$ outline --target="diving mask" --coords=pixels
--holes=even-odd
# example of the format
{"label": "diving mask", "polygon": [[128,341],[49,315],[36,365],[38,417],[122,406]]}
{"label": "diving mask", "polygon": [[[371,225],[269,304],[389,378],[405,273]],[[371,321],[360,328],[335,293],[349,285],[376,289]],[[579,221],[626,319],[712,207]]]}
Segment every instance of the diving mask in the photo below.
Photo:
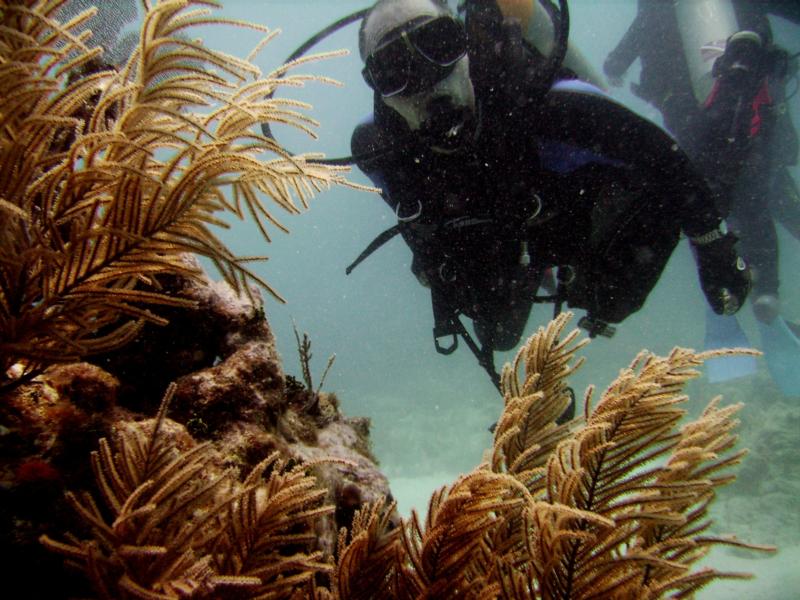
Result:
{"label": "diving mask", "polygon": [[385,98],[401,94],[410,95],[418,93],[431,87],[448,76],[453,70],[457,62],[466,55],[467,47],[466,34],[461,24],[450,16],[441,16],[400,30],[367,56],[362,74],[367,84]]}

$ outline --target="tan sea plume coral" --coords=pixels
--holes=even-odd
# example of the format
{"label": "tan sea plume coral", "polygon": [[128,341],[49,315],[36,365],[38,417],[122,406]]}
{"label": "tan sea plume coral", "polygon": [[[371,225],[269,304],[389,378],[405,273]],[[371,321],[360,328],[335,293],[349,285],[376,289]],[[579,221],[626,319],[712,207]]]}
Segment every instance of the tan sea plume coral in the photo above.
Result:
{"label": "tan sea plume coral", "polygon": [[[692,568],[715,545],[731,545],[766,551],[773,548],[751,546],[731,537],[711,536],[708,509],[718,487],[734,479],[726,470],[740,461],[744,452],[733,452],[736,405],[722,408],[714,398],[700,418],[680,428],[684,386],[707,356],[678,348],[665,358],[643,352],[610,386],[593,410],[587,393],[585,416],[561,427],[554,422],[567,405],[565,376],[573,370],[573,354],[583,342],[574,342],[578,332],[563,335],[569,316],[564,314],[533,336],[503,373],[506,406],[495,433],[495,442],[487,462],[433,495],[423,527],[416,514],[398,530],[382,525],[380,512],[372,505],[366,524],[361,517],[350,542],[343,547],[335,576],[342,597],[374,598],[367,593],[351,593],[359,588],[351,579],[383,583],[385,598],[475,598],[556,599],[688,597],[715,579],[748,577],[744,574]],[[372,556],[365,548],[382,549]],[[522,381],[517,373],[524,366]]]}
{"label": "tan sea plume coral", "polygon": [[277,86],[296,86],[328,79],[287,72],[306,58],[263,76],[251,62],[213,50],[189,36],[194,27],[212,24],[248,27],[264,34],[264,44],[275,35],[264,27],[217,18],[208,11],[218,3],[204,0],[148,1],[137,47],[124,65],[105,65],[100,47],[91,47],[92,8],[59,23],[57,16],[65,0],[7,0],[0,3],[0,132],[0,374],[21,359],[28,370],[49,362],[70,360],[117,347],[134,337],[145,322],[164,323],[153,307],[191,305],[188,301],[165,293],[159,286],[159,277],[169,273],[192,277],[196,274],[179,256],[187,251],[210,258],[236,291],[247,293],[253,281],[276,293],[247,266],[255,257],[235,256],[213,233],[212,226],[226,226],[221,215],[252,216],[266,239],[268,225],[284,229],[274,214],[275,207],[296,214],[314,193],[335,184],[351,185],[342,177],[342,169],[313,162],[315,155],[290,156],[272,139],[260,135],[261,122],[282,122],[312,134],[317,123],[303,113],[304,103],[269,96]]}
{"label": "tan sea plume coral", "polygon": [[104,438],[92,456],[92,467],[104,502],[102,510],[90,495],[67,494],[67,498],[94,534],[91,540],[81,541],[73,536],[67,544],[43,538],[48,547],[65,554],[70,563],[86,572],[101,598],[205,598],[272,597],[268,594],[303,589],[312,583],[315,573],[330,570],[331,566],[320,562],[323,553],[313,550],[315,520],[333,511],[332,507],[323,506],[324,493],[301,465],[290,468],[275,453],[260,463],[240,482],[231,472],[220,469],[220,458],[210,443],[196,444],[174,423],[165,421],[165,412],[173,390],[169,390],[158,416],[149,422],[121,423],[113,446]]}
{"label": "tan sea plume coral", "polygon": [[[383,500],[365,506],[355,517],[350,532],[342,530],[335,557],[322,558],[313,549],[314,520],[329,511],[313,491],[313,483],[300,466],[287,472],[278,466],[266,472],[260,466],[242,482],[228,478],[225,484],[191,480],[209,446],[177,450],[174,444],[157,443],[170,450],[175,466],[169,476],[141,477],[123,489],[131,464],[146,462],[144,450],[130,450],[156,444],[155,438],[122,436],[115,456],[106,442],[93,459],[98,484],[113,517],[109,522],[88,495],[70,497],[95,534],[87,541],[72,536],[66,543],[44,538],[49,547],[64,554],[112,597],[133,578],[142,590],[130,595],[138,598],[179,598],[180,588],[199,590],[192,597],[385,599],[476,598],[588,600],[592,598],[646,599],[688,596],[718,578],[740,578],[748,575],[695,567],[714,545],[771,550],[711,534],[709,508],[718,487],[734,479],[728,470],[742,459],[743,451],[734,451],[737,406],[722,407],[714,398],[700,417],[681,427],[684,386],[708,356],[677,348],[668,357],[642,353],[606,390],[592,409],[587,394],[585,416],[563,425],[554,423],[568,403],[567,379],[579,361],[577,331],[564,334],[570,315],[563,315],[531,337],[503,374],[505,408],[485,463],[433,494],[424,523],[417,514],[398,524]],[[136,562],[126,562],[148,548],[180,554],[175,539],[186,540],[192,555],[157,578],[142,577]],[[199,543],[149,522],[157,516],[162,522],[165,514],[185,525]],[[240,568],[253,542],[260,550],[251,569]],[[177,503],[158,507],[183,484],[187,493]],[[203,565],[203,587],[196,583],[200,572],[193,565]],[[270,511],[252,512],[256,506],[272,506]]]}

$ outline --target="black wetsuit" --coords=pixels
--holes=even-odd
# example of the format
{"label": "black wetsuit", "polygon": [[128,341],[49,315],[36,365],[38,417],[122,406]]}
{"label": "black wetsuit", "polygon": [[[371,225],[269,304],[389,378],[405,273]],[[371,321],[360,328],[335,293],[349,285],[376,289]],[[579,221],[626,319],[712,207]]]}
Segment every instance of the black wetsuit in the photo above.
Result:
{"label": "black wetsuit", "polygon": [[[637,17],[603,65],[606,75],[621,77],[638,57],[641,62],[640,82],[631,86],[633,91],[661,111],[666,126],[698,164],[715,190],[720,211],[740,238],[743,255],[747,258],[755,274],[755,294],[778,294],[778,245],[774,219],[782,223],[796,238],[800,239],[800,198],[787,167],[797,163],[798,143],[796,131],[784,106],[785,96],[784,82],[778,77],[770,77],[766,89],[752,89],[747,101],[749,113],[739,121],[741,131],[732,133],[737,93],[720,88],[713,101],[704,106],[695,99],[674,9],[670,0],[639,0]],[[767,14],[774,14],[796,23],[800,22],[800,3],[795,0],[776,0],[766,1],[741,0],[733,2],[740,28],[757,32],[769,45],[773,40]],[[767,91],[756,110],[752,104],[761,91]]]}
{"label": "black wetsuit", "polygon": [[384,198],[401,219],[400,231],[413,253],[413,271],[431,287],[435,321],[441,333],[449,315],[460,312],[473,319],[481,342],[492,350],[513,348],[523,331],[544,269],[559,266],[562,296],[569,306],[587,309],[590,317],[617,323],[640,308],[659,277],[682,232],[696,236],[718,227],[719,219],[708,188],[687,157],[660,128],[599,93],[573,89],[577,82],[558,84],[545,95],[525,94],[525,81],[515,83],[512,90],[492,80],[473,76],[479,113],[478,133],[470,145],[452,154],[437,153],[409,131],[402,120],[376,97],[374,117],[354,130],[351,147],[360,167],[383,191]]}

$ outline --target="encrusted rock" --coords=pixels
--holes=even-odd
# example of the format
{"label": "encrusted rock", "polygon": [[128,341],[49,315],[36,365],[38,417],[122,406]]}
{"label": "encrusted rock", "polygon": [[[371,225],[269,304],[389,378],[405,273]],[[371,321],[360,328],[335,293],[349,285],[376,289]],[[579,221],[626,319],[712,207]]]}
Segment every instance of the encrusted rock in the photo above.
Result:
{"label": "encrusted rock", "polygon": [[[184,376],[193,375],[206,369],[222,365],[220,379],[225,379],[225,373],[234,377],[244,377],[247,384],[257,383],[260,387],[252,400],[257,403],[270,402],[262,397],[266,390],[282,390],[284,377],[272,333],[264,314],[258,290],[250,290],[255,304],[245,295],[239,296],[224,282],[214,282],[209,279],[193,256],[184,255],[185,266],[198,272],[197,278],[171,277],[161,283],[164,290],[196,302],[197,309],[163,309],[158,313],[169,321],[166,326],[146,325],[134,342],[115,352],[93,357],[93,361],[118,377],[121,381],[120,404],[147,413],[154,413],[168,384]],[[176,399],[173,410],[182,410],[183,389]]]}
{"label": "encrusted rock", "polygon": [[263,308],[236,294],[226,284],[175,278],[163,287],[196,301],[197,309],[168,312],[169,324],[164,327],[147,326],[134,343],[114,353],[90,358],[96,364],[80,363],[51,367],[40,377],[5,394],[0,405],[0,448],[7,459],[0,466],[0,488],[5,508],[1,523],[5,544],[32,556],[19,561],[48,561],[51,571],[58,570],[52,554],[40,558],[39,534],[76,531],[75,512],[64,501],[63,490],[90,490],[99,498],[89,456],[97,449],[99,437],[115,439],[122,431],[137,427],[146,433],[156,422],[152,419],[170,382],[176,383],[161,434],[176,452],[186,452],[202,440],[210,440],[213,457],[208,474],[245,477],[257,464],[277,452],[286,465],[309,464],[334,511],[316,521],[317,546],[331,557],[340,528],[351,524],[355,511],[369,501],[391,497],[387,479],[379,470],[370,449],[368,419],[343,417],[335,394],[313,391],[298,382],[288,385]]}
{"label": "encrusted rock", "polygon": [[0,415],[5,433],[0,438],[0,448],[11,470],[7,470],[2,484],[9,486],[34,483],[39,475],[42,481],[56,480],[86,483],[80,476],[88,472],[87,456],[96,446],[96,440],[110,431],[114,422],[128,413],[115,405],[119,381],[107,372],[88,362],[52,366],[31,382],[6,394],[2,401]]}
{"label": "encrusted rock", "polygon": [[328,490],[328,502],[336,507],[334,516],[321,521],[317,532],[321,549],[332,555],[335,547],[337,533],[341,527],[349,527],[355,512],[361,505],[381,499],[392,500],[387,479],[369,453],[365,454],[364,449],[370,446],[364,435],[367,420],[358,420],[361,431],[354,427],[351,419],[342,418],[329,424],[320,430],[317,437],[317,445],[311,446],[298,443],[290,445],[290,452],[303,462],[320,462],[315,471],[317,478]]}
{"label": "encrusted rock", "polygon": [[258,420],[268,416],[276,418],[283,409],[284,401],[283,391],[284,383],[283,372],[268,341],[248,341],[219,364],[179,378],[175,395],[171,408],[173,416],[183,420],[198,419],[204,422],[209,436],[215,435],[229,422],[241,419]]}

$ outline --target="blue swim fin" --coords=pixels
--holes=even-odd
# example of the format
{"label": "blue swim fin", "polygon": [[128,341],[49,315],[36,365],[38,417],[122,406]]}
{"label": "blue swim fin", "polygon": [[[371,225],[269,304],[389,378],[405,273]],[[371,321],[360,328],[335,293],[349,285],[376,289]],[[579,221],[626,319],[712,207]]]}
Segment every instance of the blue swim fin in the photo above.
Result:
{"label": "blue swim fin", "polygon": [[[707,307],[706,316],[705,349],[710,350],[725,348],[753,348],[735,316],[719,316]],[[711,383],[717,383],[754,374],[758,370],[755,356],[741,356],[727,356],[710,359],[705,364],[707,376]]]}
{"label": "blue swim fin", "polygon": [[759,322],[759,326],[762,342],[762,348],[767,365],[772,378],[785,396],[800,396],[800,340],[784,319],[779,316],[770,324]]}

